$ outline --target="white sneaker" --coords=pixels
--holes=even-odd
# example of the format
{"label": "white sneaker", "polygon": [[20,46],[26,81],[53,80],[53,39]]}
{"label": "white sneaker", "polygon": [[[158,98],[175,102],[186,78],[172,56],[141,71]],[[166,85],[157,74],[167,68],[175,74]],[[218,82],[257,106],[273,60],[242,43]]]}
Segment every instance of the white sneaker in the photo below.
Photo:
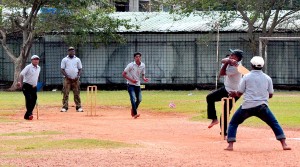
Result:
{"label": "white sneaker", "polygon": [[83,109],[82,108],[78,108],[77,111],[78,112],[83,112]]}
{"label": "white sneaker", "polygon": [[61,112],[67,112],[67,111],[64,107],[63,109],[62,107]]}

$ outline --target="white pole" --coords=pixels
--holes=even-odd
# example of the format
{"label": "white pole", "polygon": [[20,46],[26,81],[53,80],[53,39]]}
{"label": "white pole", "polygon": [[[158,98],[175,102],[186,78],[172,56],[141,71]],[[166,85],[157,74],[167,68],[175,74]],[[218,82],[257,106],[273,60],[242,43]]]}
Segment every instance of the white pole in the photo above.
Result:
{"label": "white pole", "polygon": [[268,65],[267,60],[268,62],[267,57],[267,50],[268,46],[266,44],[265,49],[265,61],[264,59],[265,63],[264,65],[265,71],[264,71],[267,75],[268,72],[267,63]]}
{"label": "white pole", "polygon": [[260,37],[259,39],[259,56],[263,57],[262,56],[262,41]]}
{"label": "white pole", "polygon": [[218,65],[219,67],[219,60],[218,62],[219,56],[219,24],[220,23],[216,22],[217,34],[217,39],[216,54],[216,74],[215,87],[216,91],[217,89],[218,82],[219,76],[219,70]]}

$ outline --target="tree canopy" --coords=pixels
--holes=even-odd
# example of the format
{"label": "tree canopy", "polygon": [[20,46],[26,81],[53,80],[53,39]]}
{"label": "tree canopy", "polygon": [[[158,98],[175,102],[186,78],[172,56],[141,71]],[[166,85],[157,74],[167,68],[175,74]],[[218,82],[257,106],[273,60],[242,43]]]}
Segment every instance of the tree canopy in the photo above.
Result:
{"label": "tree canopy", "polygon": [[274,32],[280,25],[284,23],[291,22],[294,18],[298,17],[300,8],[300,0],[254,0],[250,1],[246,0],[185,0],[165,0],[166,4],[174,6],[170,12],[174,12],[183,15],[188,15],[192,13],[196,13],[196,15],[198,11],[205,11],[200,13],[203,14],[210,15],[215,14],[211,11],[219,11],[221,14],[220,20],[215,20],[222,26],[226,25],[236,18],[241,18],[248,27],[248,39],[244,39],[248,41],[254,56],[257,51],[257,40],[253,32],[261,32],[261,36],[268,37],[272,36]]}
{"label": "tree canopy", "polygon": [[[44,35],[46,33],[59,34],[59,33],[76,35],[78,39],[82,40],[86,39],[88,33],[95,33],[99,32],[99,38],[94,38],[94,40],[105,41],[107,36],[114,40],[121,40],[120,36],[114,34],[119,26],[129,26],[126,20],[121,20],[109,17],[109,13],[115,12],[114,6],[110,5],[109,0],[2,0],[2,6],[3,14],[1,22],[0,29],[2,36],[5,34],[9,37],[14,36],[19,33],[21,35],[23,30],[31,31],[36,36]],[[79,41],[72,39],[73,43],[80,43],[83,41]]]}
{"label": "tree canopy", "polygon": [[[15,65],[14,82],[11,88],[12,90],[16,90],[16,82],[20,72],[24,67],[30,52],[34,38],[42,36],[46,34],[61,35],[64,37],[66,43],[70,45],[76,45],[80,43],[83,43],[88,40],[105,42],[109,42],[108,39],[114,41],[123,41],[123,37],[116,33],[119,26],[131,28],[127,20],[122,20],[111,17],[109,14],[115,11],[114,6],[111,5],[109,0],[2,0],[1,8],[2,12],[0,23],[0,40],[3,47],[10,59]],[[19,53],[15,53],[6,42],[12,38],[17,38],[22,40]],[[91,32],[95,37],[91,39],[87,38]]]}

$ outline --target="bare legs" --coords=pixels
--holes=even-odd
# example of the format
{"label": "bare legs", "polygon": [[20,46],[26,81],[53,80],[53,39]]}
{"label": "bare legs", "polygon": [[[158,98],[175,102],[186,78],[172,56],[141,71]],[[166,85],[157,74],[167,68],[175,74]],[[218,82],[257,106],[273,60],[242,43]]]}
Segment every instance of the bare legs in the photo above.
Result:
{"label": "bare legs", "polygon": [[[280,140],[283,150],[291,150],[291,147],[287,146],[286,141],[285,143],[285,139],[282,139]],[[223,149],[229,151],[233,151],[233,142],[229,142],[227,148]]]}
{"label": "bare legs", "polygon": [[228,145],[228,147],[223,150],[232,151],[233,151],[233,142],[229,142]]}
{"label": "bare legs", "polygon": [[282,145],[283,150],[291,150],[291,147],[288,147],[285,141],[285,139],[281,139],[280,141]]}
{"label": "bare legs", "polygon": [[211,124],[207,127],[210,128],[211,128],[215,125],[219,123],[218,119],[212,119],[212,120]]}

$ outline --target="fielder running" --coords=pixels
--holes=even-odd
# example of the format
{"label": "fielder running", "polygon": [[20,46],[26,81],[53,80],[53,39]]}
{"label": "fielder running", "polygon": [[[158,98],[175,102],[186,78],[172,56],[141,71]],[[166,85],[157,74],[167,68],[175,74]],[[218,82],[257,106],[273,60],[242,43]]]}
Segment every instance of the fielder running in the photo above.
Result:
{"label": "fielder running", "polygon": [[140,85],[140,75],[142,75],[142,80],[143,78],[144,82],[148,82],[150,80],[149,79],[145,77],[145,65],[142,61],[141,63],[141,58],[142,54],[138,52],[136,53],[134,53],[133,58],[134,56],[134,61],[128,64],[122,73],[122,75],[127,81],[128,92],[129,94],[132,108],[131,111],[131,116],[135,119],[139,117],[140,115],[137,110],[139,105],[142,100],[142,95]]}

